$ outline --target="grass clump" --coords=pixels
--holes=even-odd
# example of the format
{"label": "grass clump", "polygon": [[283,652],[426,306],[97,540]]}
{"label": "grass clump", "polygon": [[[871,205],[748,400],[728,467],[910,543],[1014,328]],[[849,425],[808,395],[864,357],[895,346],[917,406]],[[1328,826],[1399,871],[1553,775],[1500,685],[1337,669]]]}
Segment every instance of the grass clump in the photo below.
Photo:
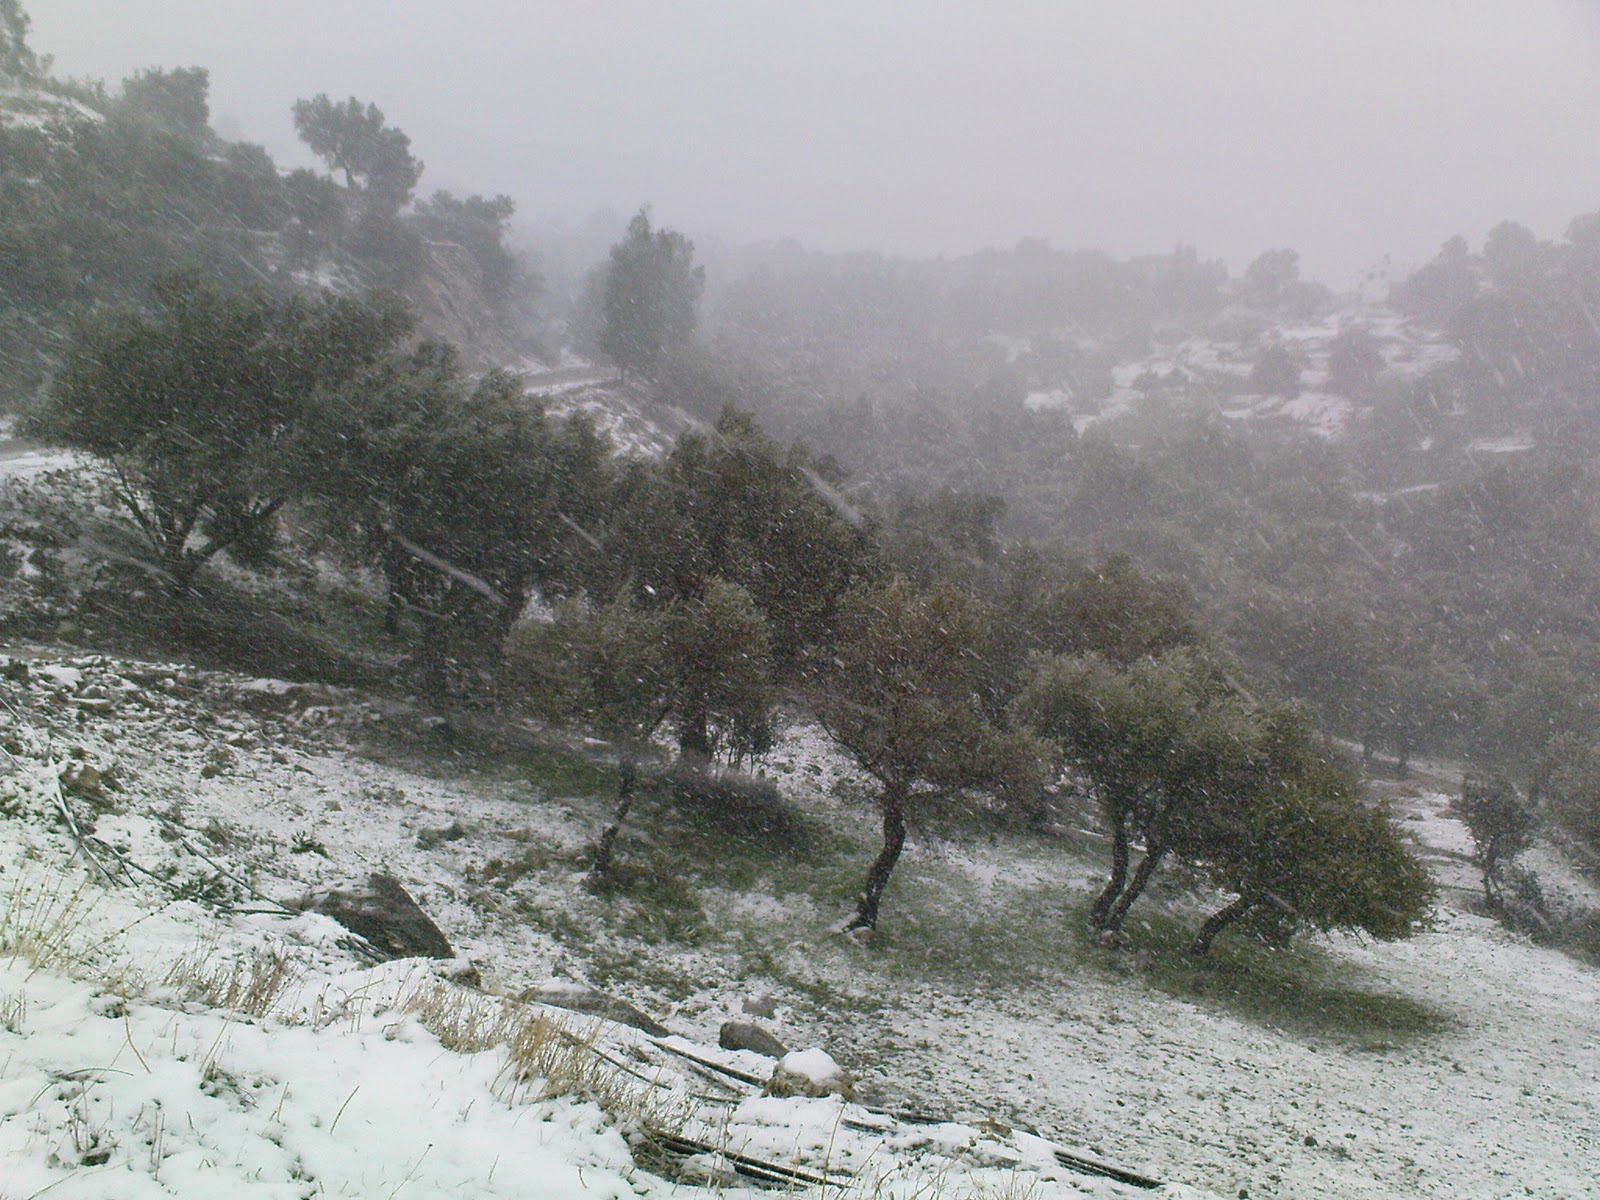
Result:
{"label": "grass clump", "polygon": [[539,1006],[473,992],[436,979],[412,991],[402,1007],[452,1051],[469,1055],[502,1046],[508,1055],[494,1087],[504,1103],[515,1104],[566,1096],[591,1101],[623,1126],[681,1127],[685,1118],[669,1097],[658,1095],[658,1086],[610,1058],[597,1043],[605,1022],[564,1017]]}
{"label": "grass clump", "polygon": [[292,964],[281,951],[269,950],[214,967],[207,966],[215,948],[202,945],[185,954],[165,974],[162,984],[185,998],[255,1018],[265,1017],[298,979]]}
{"label": "grass clump", "polygon": [[78,963],[81,955],[76,948],[79,933],[100,895],[87,875],[75,876],[64,872],[45,876],[20,872],[15,878],[0,916],[0,954],[23,959],[35,970],[55,969],[64,971]]}
{"label": "grass clump", "polygon": [[1170,914],[1151,912],[1140,922],[1127,951],[1109,951],[1099,947],[1085,921],[1072,922],[1080,956],[1120,975],[1135,973],[1153,988],[1172,997],[1215,1008],[1260,1025],[1303,1036],[1336,1038],[1374,1047],[1439,1034],[1451,1028],[1450,1018],[1436,1007],[1396,992],[1364,985],[1359,968],[1340,961],[1320,947],[1302,944],[1280,949],[1241,937],[1219,940],[1209,955],[1198,959],[1188,952],[1193,930]]}

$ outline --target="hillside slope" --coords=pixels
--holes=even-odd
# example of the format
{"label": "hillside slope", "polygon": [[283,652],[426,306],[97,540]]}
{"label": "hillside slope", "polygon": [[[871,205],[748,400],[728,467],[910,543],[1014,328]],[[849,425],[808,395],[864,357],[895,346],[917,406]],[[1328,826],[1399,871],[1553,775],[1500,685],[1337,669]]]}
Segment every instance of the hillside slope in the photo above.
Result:
{"label": "hillside slope", "polygon": [[[0,867],[10,899],[4,935],[14,953],[22,931],[59,930],[73,947],[41,974],[6,967],[0,1010],[11,1013],[0,1135],[24,1170],[21,1195],[59,1182],[62,1195],[200,1195],[245,1166],[286,1195],[407,1190],[509,1195],[560,1157],[583,1179],[574,1196],[666,1187],[632,1167],[615,1126],[596,1109],[553,1099],[527,1107],[492,1086],[504,1059],[441,1056],[434,1034],[396,1013],[398,992],[434,976],[416,962],[361,976],[324,918],[263,915],[304,892],[382,869],[404,882],[496,996],[559,979],[598,985],[635,1003],[695,1044],[714,1046],[720,1022],[754,1005],[788,1046],[822,1045],[854,1073],[869,1107],[946,1117],[955,1125],[904,1126],[828,1101],[739,1101],[717,1126],[753,1157],[816,1168],[871,1165],[890,1177],[879,1194],[1137,1194],[1054,1165],[1020,1129],[1181,1186],[1229,1196],[1593,1196],[1600,1103],[1593,1086],[1600,1045],[1594,972],[1453,906],[1430,933],[1395,946],[1326,938],[1283,956],[1235,945],[1215,963],[1187,964],[1175,950],[1196,898],[1170,890],[1120,954],[1091,947],[1077,932],[1077,911],[1100,867],[1093,838],[1074,832],[977,844],[919,837],[890,896],[885,938],[861,948],[833,933],[872,847],[858,780],[804,727],[793,727],[770,766],[794,817],[778,835],[649,801],[623,846],[640,879],[608,900],[581,887],[584,852],[609,807],[607,770],[537,748],[536,730],[475,736],[469,724],[354,691],[32,648],[7,657]],[[167,963],[198,954],[216,968],[279,954],[303,983],[264,1026],[181,1005],[158,984]],[[195,1140],[178,1129],[176,1095],[116,1090],[152,1070],[178,1089],[185,1070],[156,1046],[197,1046],[231,1115]],[[90,916],[58,916],[83,863],[49,788],[51,779],[101,861],[130,871],[109,890],[90,880],[77,902]],[[404,1145],[383,1135],[386,1081],[439,1096]],[[1440,795],[1414,796],[1414,828],[1434,842],[1460,837]],[[188,1156],[184,1174],[149,1143],[151,1113],[165,1104],[170,1153]],[[621,1032],[613,1053],[644,1053],[645,1074],[668,1069],[660,1052]],[[333,1023],[290,1019],[335,994],[350,996]],[[515,1151],[505,1142],[525,1114],[550,1133]],[[337,1155],[313,1131],[348,1102]],[[27,1102],[49,1079],[60,1094],[46,1111]],[[681,1088],[727,1096],[703,1079]]]}

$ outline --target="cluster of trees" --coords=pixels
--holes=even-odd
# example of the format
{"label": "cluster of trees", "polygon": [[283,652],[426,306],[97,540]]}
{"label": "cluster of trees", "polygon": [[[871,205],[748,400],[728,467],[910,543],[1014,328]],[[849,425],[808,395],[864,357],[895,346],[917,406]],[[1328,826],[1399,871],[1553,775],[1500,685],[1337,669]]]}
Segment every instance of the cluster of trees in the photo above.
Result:
{"label": "cluster of trees", "polygon": [[[89,451],[109,464],[121,500],[179,593],[193,587],[202,564],[221,551],[247,564],[270,557],[285,513],[383,574],[388,627],[411,638],[427,675],[442,686],[447,658],[464,653],[502,662],[504,680],[550,717],[587,724],[622,748],[619,800],[593,866],[606,878],[646,747],[668,730],[686,762],[745,761],[772,746],[775,705],[786,696],[807,707],[877,785],[884,846],[869,872],[851,927],[870,932],[911,824],[930,796],[973,793],[1020,819],[1038,816],[1042,784],[1064,764],[1093,780],[1117,839],[1116,922],[1167,853],[1204,867],[1240,897],[1237,913],[1269,907],[1314,927],[1354,926],[1388,937],[1413,923],[1427,897],[1393,828],[1332,766],[1309,729],[1230,690],[1227,705],[1190,696],[1179,704],[1208,731],[1161,712],[1166,693],[1136,686],[1137,708],[1178,740],[1147,751],[1168,764],[1160,787],[1124,804],[1074,739],[1097,724],[1074,716],[1067,678],[1079,667],[1130,679],[1177,664],[1205,640],[1182,590],[1147,579],[1124,558],[1088,566],[1033,551],[998,554],[985,506],[956,495],[904,511],[897,531],[850,506],[833,463],[773,440],[735,409],[655,462],[619,462],[585,420],[551,418],[504,372],[470,376],[447,345],[412,341],[406,310],[383,296],[276,300],[182,275],[162,279],[146,308],[101,307],[76,325],[63,367],[26,425],[29,434]],[[658,235],[642,217],[628,238],[674,251],[658,260],[665,278],[692,281],[675,234]],[[1130,891],[1120,885],[1134,836],[1147,848]],[[1363,860],[1384,877],[1362,891],[1345,864]],[[556,605],[550,619],[527,616],[536,597]],[[1172,773],[1175,756],[1191,763],[1189,776]]]}
{"label": "cluster of trees", "polygon": [[[1386,812],[1366,799],[1358,772],[1313,731],[1303,711],[1291,705],[1263,705],[1241,687],[1224,661],[1202,645],[1119,665],[1095,653],[1037,659],[1015,704],[1025,718],[1087,782],[1112,836],[1113,874],[1091,910],[1091,919],[1109,942],[1118,938],[1125,916],[1163,862],[1177,859],[1236,898],[1201,924],[1190,950],[1203,956],[1223,929],[1248,918],[1271,939],[1285,939],[1297,929],[1360,928],[1379,938],[1404,937],[1426,918],[1433,886]],[[1134,838],[1144,845],[1140,861],[1129,875]]]}
{"label": "cluster of trees", "polygon": [[210,127],[209,73],[201,67],[142,70],[113,90],[99,83],[57,81],[26,47],[27,17],[13,1],[0,14],[0,69],[11,83],[5,104],[30,106],[26,120],[0,122],[0,387],[25,392],[53,370],[68,313],[92,302],[142,302],[157,275],[191,268],[231,290],[260,284],[277,298],[294,293],[308,275],[406,291],[426,321],[442,324],[448,315],[419,284],[428,273],[452,276],[459,301],[499,317],[498,337],[510,338],[538,279],[506,245],[511,199],[437,193],[410,206],[423,170],[406,137],[375,105],[317,95],[292,106],[296,130],[338,178],[303,168],[283,173],[261,146],[226,140]]}
{"label": "cluster of trees", "polygon": [[1461,236],[1448,240],[1433,260],[1394,288],[1391,301],[1404,311],[1447,331],[1462,351],[1461,359],[1429,382],[1469,431],[1498,432],[1518,428],[1592,449],[1600,438],[1591,400],[1600,384],[1600,332],[1594,319],[1600,311],[1600,212],[1573,218],[1560,242],[1542,241],[1524,225],[1508,219],[1490,230],[1477,254]]}

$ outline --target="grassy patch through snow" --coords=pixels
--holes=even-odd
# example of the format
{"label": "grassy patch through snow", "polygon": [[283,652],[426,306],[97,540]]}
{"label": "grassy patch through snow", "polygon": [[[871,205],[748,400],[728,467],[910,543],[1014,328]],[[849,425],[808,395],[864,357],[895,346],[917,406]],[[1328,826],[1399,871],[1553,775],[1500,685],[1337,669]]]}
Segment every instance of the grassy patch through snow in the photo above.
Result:
{"label": "grassy patch through snow", "polygon": [[[916,855],[901,863],[886,898],[880,936],[867,948],[837,946],[831,927],[847,910],[877,850],[876,824],[866,817],[825,822],[799,814],[774,788],[759,781],[696,788],[653,773],[644,779],[623,830],[613,878],[592,900],[595,920],[618,936],[651,945],[721,949],[739,962],[739,972],[795,987],[815,971],[841,982],[850,974],[889,983],[932,982],[962,990],[980,975],[989,989],[1018,990],[1050,985],[1086,972],[1120,981],[1136,980],[1159,992],[1286,1033],[1341,1039],[1376,1048],[1445,1031],[1449,1018],[1426,1003],[1367,982],[1359,967],[1301,939],[1291,950],[1274,950],[1243,936],[1225,935],[1205,959],[1188,955],[1195,919],[1174,917],[1152,899],[1135,911],[1123,951],[1100,947],[1083,920],[1090,894],[1068,882],[1079,863],[1073,847],[1019,836],[998,840],[982,851],[976,869],[961,856]],[[508,748],[493,736],[454,728],[430,746],[440,771],[458,770],[464,758],[489,781],[523,784],[534,802],[555,798],[576,802],[590,813],[596,839],[615,805],[616,770],[607,763],[554,749]],[[571,873],[572,861],[534,867]],[[790,947],[798,948],[807,970],[797,972]]]}
{"label": "grassy patch through snow", "polygon": [[1154,909],[1136,915],[1128,925],[1126,949],[1110,950],[1100,947],[1082,918],[1072,923],[1072,938],[1083,958],[1116,975],[1133,974],[1166,995],[1200,1004],[1264,1026],[1303,1035],[1351,1039],[1370,1048],[1445,1032],[1452,1026],[1447,1014],[1419,1000],[1364,982],[1361,969],[1301,939],[1288,949],[1277,950],[1245,937],[1220,937],[1207,957],[1197,958],[1187,952],[1194,933],[1191,924]]}

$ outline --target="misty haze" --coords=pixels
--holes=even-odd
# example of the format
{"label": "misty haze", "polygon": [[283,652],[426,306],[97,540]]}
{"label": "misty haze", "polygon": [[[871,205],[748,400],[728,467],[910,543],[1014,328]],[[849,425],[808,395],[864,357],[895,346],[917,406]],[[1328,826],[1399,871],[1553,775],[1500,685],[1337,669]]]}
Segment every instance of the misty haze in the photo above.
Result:
{"label": "misty haze", "polygon": [[0,1198],[827,1196],[905,1199],[1600,1196],[1600,9],[1582,3],[581,4],[0,0]]}

